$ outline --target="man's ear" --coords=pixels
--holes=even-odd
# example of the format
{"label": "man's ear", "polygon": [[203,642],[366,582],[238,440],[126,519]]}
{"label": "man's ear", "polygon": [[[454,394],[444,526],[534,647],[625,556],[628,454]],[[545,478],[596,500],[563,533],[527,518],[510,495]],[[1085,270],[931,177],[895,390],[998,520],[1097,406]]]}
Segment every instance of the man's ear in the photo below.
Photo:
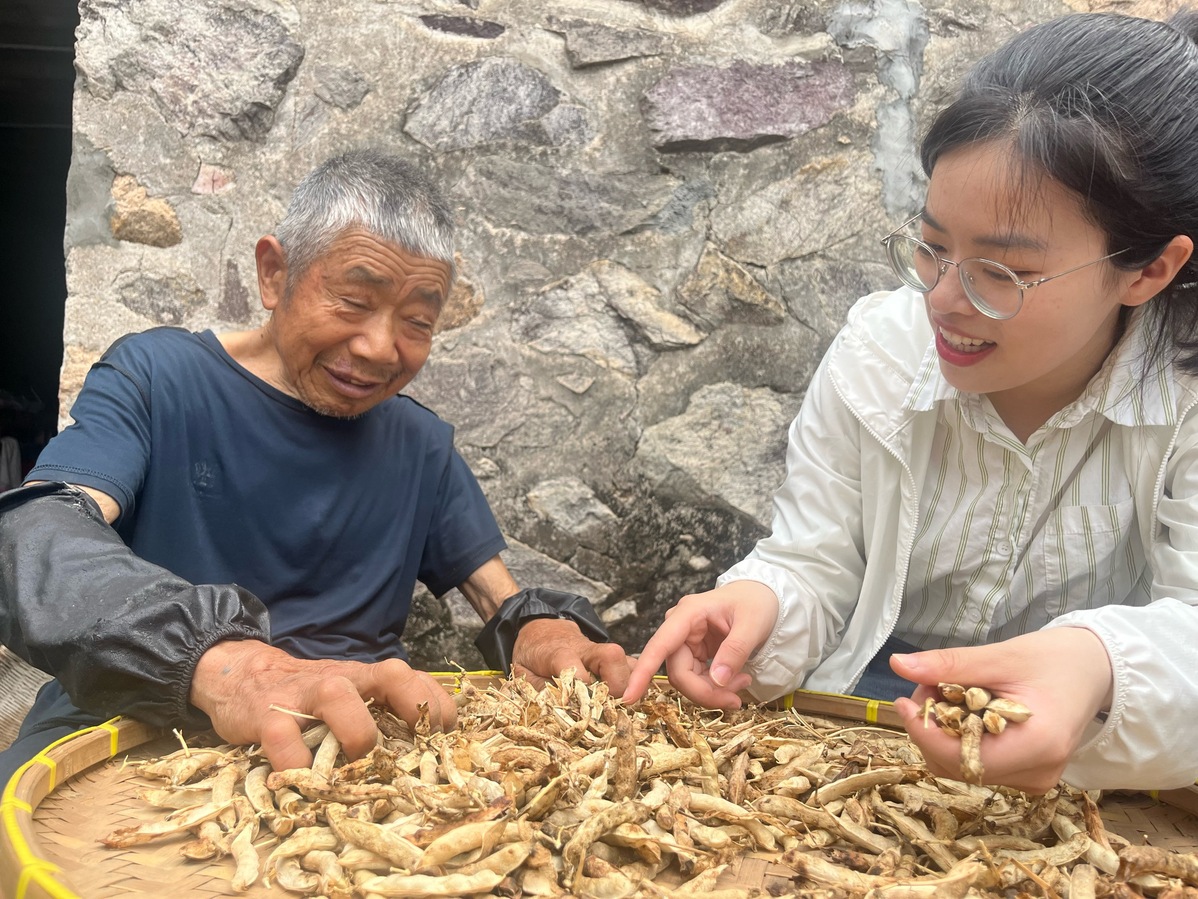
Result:
{"label": "man's ear", "polygon": [[262,305],[266,310],[273,311],[284,298],[286,292],[287,270],[286,255],[277,238],[272,235],[263,236],[257,243],[255,250],[258,283]]}
{"label": "man's ear", "polygon": [[1170,284],[1178,272],[1191,257],[1194,247],[1192,239],[1185,235],[1178,235],[1173,238],[1158,257],[1143,268],[1129,286],[1123,304],[1129,306],[1139,306],[1158,294]]}

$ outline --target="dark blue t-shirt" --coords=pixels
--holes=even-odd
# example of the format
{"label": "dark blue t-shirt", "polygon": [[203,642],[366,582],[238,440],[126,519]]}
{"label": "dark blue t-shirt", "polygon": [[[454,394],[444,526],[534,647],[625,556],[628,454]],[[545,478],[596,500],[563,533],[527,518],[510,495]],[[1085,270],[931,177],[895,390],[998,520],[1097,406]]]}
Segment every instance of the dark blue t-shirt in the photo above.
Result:
{"label": "dark blue t-shirt", "polygon": [[299,657],[375,660],[405,655],[400,641],[417,578],[438,596],[457,585],[506,546],[477,481],[453,447],[453,429],[416,401],[396,395],[355,420],[323,416],[259,379],[233,360],[210,330],[199,334],[175,328],[159,328],[118,340],[93,367],[71,412],[76,421],[47,444],[28,480],[58,480],[94,488],[112,496],[123,510],[114,527],[136,554],[194,583],[237,583],[257,595],[269,609],[272,643]]}

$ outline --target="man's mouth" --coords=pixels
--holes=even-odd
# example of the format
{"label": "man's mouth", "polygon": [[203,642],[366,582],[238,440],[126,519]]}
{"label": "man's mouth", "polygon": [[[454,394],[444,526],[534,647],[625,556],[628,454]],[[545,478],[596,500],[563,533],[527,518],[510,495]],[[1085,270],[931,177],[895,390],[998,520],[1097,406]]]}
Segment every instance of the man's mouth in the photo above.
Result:
{"label": "man's mouth", "polygon": [[384,381],[361,378],[349,373],[340,372],[329,369],[327,371],[330,377],[337,385],[340,390],[354,396],[366,396],[377,390]]}
{"label": "man's mouth", "polygon": [[336,374],[335,376],[344,382],[356,386],[366,388],[376,386],[378,382],[365,380],[351,376]]}

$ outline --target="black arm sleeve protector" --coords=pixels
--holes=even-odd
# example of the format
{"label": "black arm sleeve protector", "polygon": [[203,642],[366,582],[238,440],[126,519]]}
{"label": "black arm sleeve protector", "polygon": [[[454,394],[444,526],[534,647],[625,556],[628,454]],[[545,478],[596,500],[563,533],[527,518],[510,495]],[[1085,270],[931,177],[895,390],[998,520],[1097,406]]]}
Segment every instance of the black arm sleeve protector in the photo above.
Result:
{"label": "black arm sleeve protector", "polygon": [[200,656],[218,641],[248,639],[270,640],[268,612],[255,596],[236,585],[194,585],[136,556],[104,519],[94,502],[80,489],[61,483],[47,482],[0,493],[0,643],[36,667],[58,678],[75,705],[100,716],[128,715],[158,726],[205,728],[211,725],[206,716],[187,702],[194,670]]}
{"label": "black arm sleeve protector", "polygon": [[520,628],[529,621],[540,618],[568,619],[574,621],[586,637],[594,642],[611,642],[611,638],[590,602],[584,596],[542,588],[526,588],[506,599],[476,638],[475,645],[491,669],[510,674],[513,651]]}

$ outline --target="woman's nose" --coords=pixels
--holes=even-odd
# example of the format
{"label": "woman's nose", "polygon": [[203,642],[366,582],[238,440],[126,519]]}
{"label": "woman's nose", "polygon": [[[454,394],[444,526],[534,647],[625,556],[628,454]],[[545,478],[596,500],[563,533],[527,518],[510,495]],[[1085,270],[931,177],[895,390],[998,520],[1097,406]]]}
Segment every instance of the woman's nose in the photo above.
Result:
{"label": "woman's nose", "polygon": [[929,291],[925,291],[925,298],[931,309],[939,314],[966,313],[974,311],[973,304],[964,289],[960,275],[960,269],[955,263],[943,261],[943,270],[935,286]]}

